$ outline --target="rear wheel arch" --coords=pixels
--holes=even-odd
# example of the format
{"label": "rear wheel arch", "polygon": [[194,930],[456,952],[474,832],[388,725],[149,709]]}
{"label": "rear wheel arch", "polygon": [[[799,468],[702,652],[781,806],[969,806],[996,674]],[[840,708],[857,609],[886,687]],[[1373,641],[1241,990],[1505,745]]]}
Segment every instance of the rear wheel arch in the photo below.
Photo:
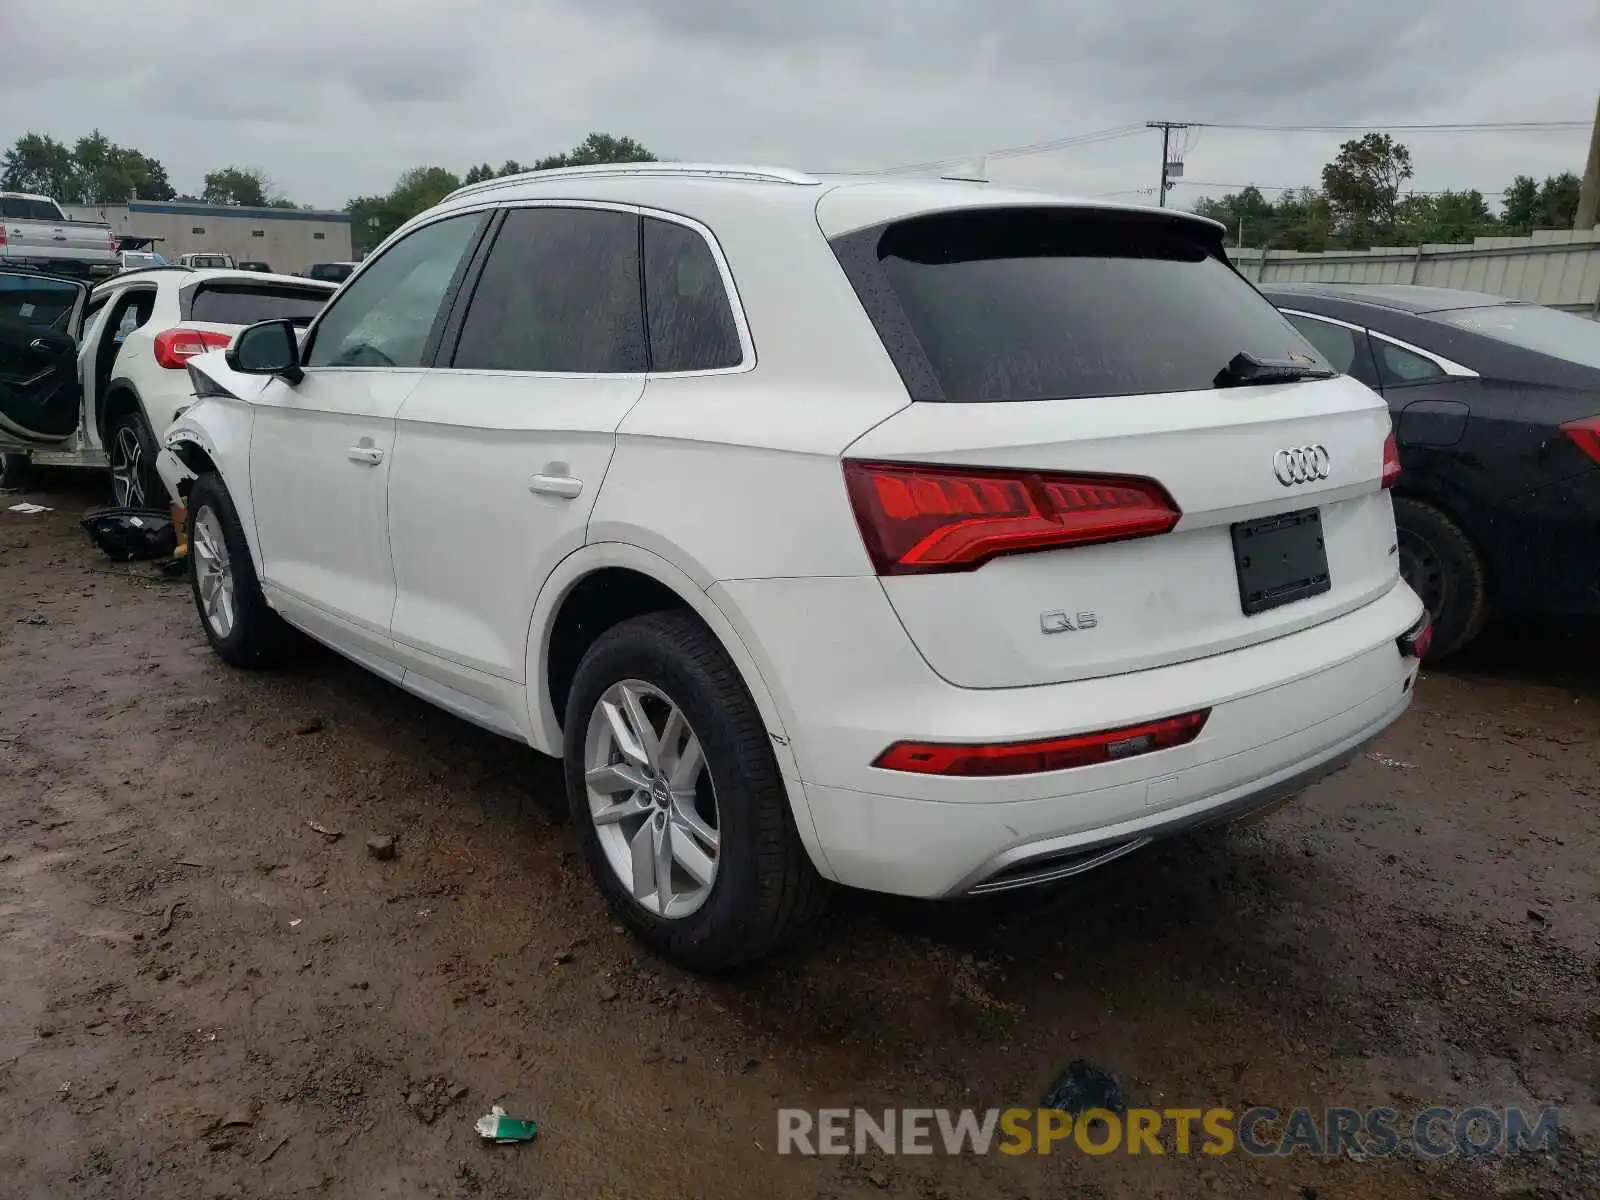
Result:
{"label": "rear wheel arch", "polygon": [[[608,581],[627,587],[637,601],[655,598],[654,605],[624,613],[596,632],[592,625],[583,630],[585,648],[609,626],[646,612],[681,607],[694,613],[709,629],[732,660],[754,700],[770,735],[782,774],[790,780],[799,777],[776,700],[751,653],[731,621],[689,574],[659,554],[626,543],[592,543],[569,555],[556,567],[540,591],[530,625],[525,676],[533,747],[546,753],[560,755],[563,746],[562,719],[565,710],[553,703],[552,670],[571,656],[571,643],[552,654],[558,622],[567,603],[577,595],[579,604]],[[574,609],[561,629],[567,633],[580,610]],[[598,579],[586,593],[577,591],[589,577]],[[808,820],[801,820],[802,833],[809,839]],[[795,796],[797,806],[804,804],[803,796]]]}
{"label": "rear wheel arch", "polygon": [[129,412],[143,412],[143,404],[138,394],[130,383],[118,380],[112,383],[107,389],[105,395],[97,400],[96,427],[102,446],[109,448],[110,430],[119,418]]}

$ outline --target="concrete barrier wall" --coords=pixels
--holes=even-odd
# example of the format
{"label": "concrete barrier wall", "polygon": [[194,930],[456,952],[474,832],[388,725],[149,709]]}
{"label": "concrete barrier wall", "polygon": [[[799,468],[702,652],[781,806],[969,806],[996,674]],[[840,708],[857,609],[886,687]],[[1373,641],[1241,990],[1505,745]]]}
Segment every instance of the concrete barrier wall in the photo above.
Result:
{"label": "concrete barrier wall", "polygon": [[1492,293],[1600,318],[1600,230],[1585,232],[1553,230],[1539,231],[1525,237],[1481,237],[1469,244],[1433,244],[1416,247],[1377,247],[1362,251],[1335,251],[1315,253],[1237,247],[1228,253],[1245,276],[1260,282],[1332,282],[1417,284]]}

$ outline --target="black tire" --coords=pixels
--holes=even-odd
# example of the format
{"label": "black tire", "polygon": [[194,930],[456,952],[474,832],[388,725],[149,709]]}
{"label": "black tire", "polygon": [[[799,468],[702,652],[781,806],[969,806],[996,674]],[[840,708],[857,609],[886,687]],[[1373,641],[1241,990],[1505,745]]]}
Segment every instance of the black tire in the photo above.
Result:
{"label": "black tire", "polygon": [[1450,517],[1430,504],[1398,496],[1394,500],[1400,566],[1403,577],[1428,607],[1433,623],[1433,641],[1426,661],[1438,662],[1462,650],[1481,632],[1489,616],[1487,577],[1481,558],[1470,539]]}
{"label": "black tire", "polygon": [[154,436],[142,412],[136,409],[117,416],[108,433],[107,449],[114,501],[117,505],[136,508],[165,509],[171,504],[165,486],[156,469],[156,459],[159,449]]}
{"label": "black tire", "polygon": [[[255,668],[281,662],[294,637],[294,631],[265,602],[236,509],[220,476],[210,472],[197,478],[187,497],[187,524],[189,575],[197,613],[212,648],[226,662],[236,667]],[[232,619],[221,632],[206,611],[201,578],[205,553],[195,531],[203,520],[209,528],[219,529],[227,556],[229,583],[232,590]]]}
{"label": "black tire", "polygon": [[[814,868],[798,834],[764,723],[738,672],[711,632],[691,613],[671,610],[631,619],[602,634],[582,659],[572,683],[565,719],[565,772],[569,803],[590,870],[614,912],[655,950],[690,968],[705,971],[724,970],[762,957],[800,938],[821,914],[831,889]],[[589,806],[585,757],[591,718],[608,687],[631,678],[656,687],[681,709],[699,740],[715,795],[719,841],[716,876],[701,907],[686,915],[668,919],[647,910],[623,884],[605,854]]]}
{"label": "black tire", "polygon": [[30,454],[13,452],[0,455],[0,488],[21,491],[27,490],[31,487],[33,478],[32,462]]}

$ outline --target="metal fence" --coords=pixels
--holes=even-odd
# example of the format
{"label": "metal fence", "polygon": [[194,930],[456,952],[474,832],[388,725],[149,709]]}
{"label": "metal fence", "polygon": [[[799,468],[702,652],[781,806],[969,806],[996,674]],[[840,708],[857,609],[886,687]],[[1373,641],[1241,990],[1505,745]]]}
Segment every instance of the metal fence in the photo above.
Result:
{"label": "metal fence", "polygon": [[1255,248],[1234,248],[1228,253],[1244,275],[1259,282],[1333,282],[1417,284],[1491,293],[1557,308],[1600,319],[1600,228],[1587,232],[1549,230],[1522,237],[1481,237],[1469,244],[1433,244],[1416,247],[1376,247],[1368,250],[1313,253]]}

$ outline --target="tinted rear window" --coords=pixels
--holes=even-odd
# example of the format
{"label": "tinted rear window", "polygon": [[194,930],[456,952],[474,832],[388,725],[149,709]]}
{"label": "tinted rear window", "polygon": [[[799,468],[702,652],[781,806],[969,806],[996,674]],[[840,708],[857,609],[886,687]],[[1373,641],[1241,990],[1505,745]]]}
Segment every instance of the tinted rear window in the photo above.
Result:
{"label": "tinted rear window", "polygon": [[354,269],[351,265],[341,264],[315,264],[306,273],[309,278],[321,281],[338,283],[342,282],[352,274]]}
{"label": "tinted rear window", "polygon": [[40,200],[9,197],[0,199],[0,217],[19,220],[59,221],[63,218],[55,204],[47,200]]}
{"label": "tinted rear window", "polygon": [[915,400],[1012,401],[1211,390],[1220,371],[1242,350],[1268,360],[1297,356],[1322,364],[1313,347],[1220,257],[1220,247],[1205,228],[1164,218],[1066,209],[994,209],[915,218],[835,239],[834,247]]}
{"label": "tinted rear window", "polygon": [[200,322],[245,325],[267,320],[293,318],[308,321],[317,314],[326,303],[331,293],[314,292],[286,287],[201,286],[193,293],[185,319]]}

